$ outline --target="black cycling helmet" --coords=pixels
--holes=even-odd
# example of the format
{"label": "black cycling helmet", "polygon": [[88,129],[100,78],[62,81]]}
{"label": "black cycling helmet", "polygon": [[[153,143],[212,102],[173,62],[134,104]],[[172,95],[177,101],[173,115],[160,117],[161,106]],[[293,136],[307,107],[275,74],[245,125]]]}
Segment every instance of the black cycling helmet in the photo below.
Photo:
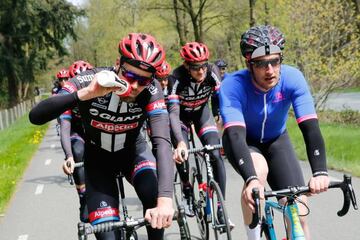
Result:
{"label": "black cycling helmet", "polygon": [[275,53],[281,53],[284,48],[285,40],[284,36],[281,31],[277,28],[272,26],[267,25],[258,26],[252,27],[249,30],[242,34],[240,44],[242,55],[248,59],[250,59]]}
{"label": "black cycling helmet", "polygon": [[222,68],[226,68],[228,64],[227,63],[226,61],[222,59],[219,59],[214,62],[214,63],[217,67]]}

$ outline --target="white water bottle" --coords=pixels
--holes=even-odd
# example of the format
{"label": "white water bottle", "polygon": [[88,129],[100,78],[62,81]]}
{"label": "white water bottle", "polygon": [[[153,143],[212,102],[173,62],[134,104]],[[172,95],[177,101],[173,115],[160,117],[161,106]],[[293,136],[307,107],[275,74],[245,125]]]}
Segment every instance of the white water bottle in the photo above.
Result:
{"label": "white water bottle", "polygon": [[121,97],[125,97],[129,95],[131,91],[131,85],[125,80],[118,77],[115,72],[107,70],[104,70],[99,72],[95,75],[99,84],[104,87],[118,87],[121,88],[114,93]]}

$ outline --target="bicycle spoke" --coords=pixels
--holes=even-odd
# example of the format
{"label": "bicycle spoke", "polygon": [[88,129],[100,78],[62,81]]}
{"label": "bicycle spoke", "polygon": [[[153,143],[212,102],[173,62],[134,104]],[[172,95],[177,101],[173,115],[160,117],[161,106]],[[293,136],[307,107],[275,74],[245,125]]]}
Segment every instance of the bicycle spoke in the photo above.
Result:
{"label": "bicycle spoke", "polygon": [[199,183],[197,177],[197,172],[196,168],[191,168],[191,169],[190,173],[191,183],[194,189],[194,203],[193,203],[195,215],[197,222],[198,228],[202,239],[204,240],[208,240],[209,238],[209,223],[208,225],[205,209],[206,202],[205,201],[205,196],[206,192],[202,189],[203,183]]}
{"label": "bicycle spoke", "polygon": [[211,200],[212,208],[212,227],[214,231],[215,238],[216,240],[220,239],[224,239],[231,240],[231,232],[228,215],[226,210],[225,203],[220,188],[217,183],[213,180],[211,180],[209,184],[210,186],[209,192],[209,196]]}

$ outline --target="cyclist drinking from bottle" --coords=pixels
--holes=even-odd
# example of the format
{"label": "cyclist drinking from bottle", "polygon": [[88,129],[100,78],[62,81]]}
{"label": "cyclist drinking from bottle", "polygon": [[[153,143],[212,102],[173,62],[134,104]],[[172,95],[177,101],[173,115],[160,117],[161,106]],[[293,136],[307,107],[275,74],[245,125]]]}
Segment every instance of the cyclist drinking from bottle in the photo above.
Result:
{"label": "cyclist drinking from bottle", "polygon": [[[84,154],[87,200],[90,223],[94,225],[102,222],[119,220],[119,195],[116,179],[119,170],[134,187],[137,194],[143,205],[143,212],[150,225],[147,229],[149,240],[163,239],[164,229],[171,225],[174,212],[172,204],[173,184],[173,165],[169,131],[169,120],[160,85],[157,81],[153,81],[156,68],[162,64],[165,58],[165,53],[162,47],[151,35],[139,33],[131,33],[119,42],[120,64],[115,68],[95,68],[84,72],[69,80],[64,88],[63,94],[49,98],[41,102],[31,110],[29,117],[31,122],[35,124],[42,124],[56,117],[66,110],[78,105],[85,130],[85,150]],[[151,140],[155,156],[154,156],[140,131],[142,124],[147,117],[152,130]],[[95,234],[96,238],[102,240],[111,240],[120,239],[120,233],[116,231]]]}
{"label": "cyclist drinking from bottle", "polygon": [[[273,190],[283,189],[289,186],[304,186],[304,180],[302,172],[286,129],[286,123],[290,106],[292,105],[298,125],[303,135],[308,157],[313,174],[309,181],[309,185],[312,193],[318,193],[327,190],[329,182],[326,163],[325,148],[314,106],[313,100],[306,81],[302,73],[296,68],[282,64],[285,39],[282,33],[276,28],[272,26],[257,26],[251,28],[242,35],[240,43],[241,51],[246,60],[247,68],[227,75],[222,83],[220,91],[220,110],[224,125],[223,143],[226,155],[234,168],[243,178],[245,182],[241,199],[245,223],[249,224],[249,218],[253,209],[252,188],[260,188],[260,195],[262,195],[266,180]],[[247,226],[248,240],[260,239],[260,226],[251,231]],[[304,216],[301,221],[307,239],[310,238],[309,230]],[[300,216],[306,212],[305,207],[299,203]],[[302,197],[302,201],[306,202],[306,197]]]}

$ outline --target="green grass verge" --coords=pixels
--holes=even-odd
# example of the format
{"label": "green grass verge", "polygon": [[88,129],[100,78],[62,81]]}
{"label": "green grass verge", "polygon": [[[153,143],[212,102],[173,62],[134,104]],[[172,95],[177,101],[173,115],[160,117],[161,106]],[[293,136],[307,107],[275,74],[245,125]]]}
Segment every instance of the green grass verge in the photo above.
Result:
{"label": "green grass verge", "polygon": [[351,87],[353,88],[338,89],[333,92],[340,93],[347,93],[360,92],[360,87]]}
{"label": "green grass verge", "polygon": [[0,131],[0,208],[0,213],[4,212],[7,204],[15,190],[18,180],[22,177],[23,173],[32,157],[37,150],[43,136],[48,128],[48,124],[40,126],[36,126],[31,124],[28,119],[28,115],[26,114],[7,129]]}
{"label": "green grass verge", "polygon": [[[354,176],[360,177],[360,137],[360,127],[350,124],[320,123],[320,126],[326,147],[327,161],[329,169],[333,169],[351,173]],[[304,141],[300,130],[297,125],[296,121],[292,118],[290,118],[287,125],[290,137],[294,145],[299,158],[303,160],[307,159]]]}

